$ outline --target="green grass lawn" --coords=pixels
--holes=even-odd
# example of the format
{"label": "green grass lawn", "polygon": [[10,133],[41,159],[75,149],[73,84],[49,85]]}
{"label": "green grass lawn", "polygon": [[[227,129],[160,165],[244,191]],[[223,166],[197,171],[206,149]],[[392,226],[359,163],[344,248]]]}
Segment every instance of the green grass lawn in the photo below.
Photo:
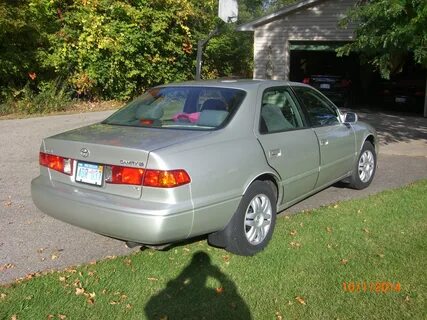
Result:
{"label": "green grass lawn", "polygon": [[73,319],[306,319],[427,319],[427,275],[427,180],[397,190],[389,191],[360,200],[349,201],[291,216],[279,216],[273,240],[265,251],[253,257],[240,257],[208,246],[205,240],[185,245],[179,245],[162,252],[147,250],[124,257],[114,258],[37,277],[7,286],[0,287],[0,319]]}

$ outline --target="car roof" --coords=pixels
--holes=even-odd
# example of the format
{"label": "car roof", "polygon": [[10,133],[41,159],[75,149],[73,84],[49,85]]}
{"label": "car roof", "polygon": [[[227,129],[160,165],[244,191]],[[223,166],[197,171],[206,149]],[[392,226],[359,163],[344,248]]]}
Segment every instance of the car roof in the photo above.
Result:
{"label": "car roof", "polygon": [[274,80],[252,79],[217,79],[215,80],[209,80],[189,81],[172,83],[160,86],[160,87],[179,86],[205,87],[214,87],[231,88],[247,90],[257,88],[260,86],[267,87],[285,86],[292,85],[303,85],[300,83],[293,82],[281,80]]}

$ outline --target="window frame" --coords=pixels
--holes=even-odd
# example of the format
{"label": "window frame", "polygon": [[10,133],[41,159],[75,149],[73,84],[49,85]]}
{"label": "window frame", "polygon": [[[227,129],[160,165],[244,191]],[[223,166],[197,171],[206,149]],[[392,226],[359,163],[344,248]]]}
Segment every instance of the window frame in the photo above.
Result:
{"label": "window frame", "polygon": [[[101,120],[101,124],[116,126],[132,127],[141,128],[155,129],[174,130],[183,130],[192,131],[207,132],[220,130],[226,128],[233,119],[242,106],[245,102],[247,98],[248,94],[247,90],[240,88],[216,86],[202,85],[187,86],[177,84],[179,85],[163,85],[150,88],[144,91],[144,93],[140,95],[126,104],[111,115],[102,121]],[[233,108],[232,112],[228,116],[223,122],[222,124],[216,127],[199,129],[195,129],[198,127],[156,127],[136,125],[122,124],[108,123],[108,120],[128,106],[135,100],[144,95],[151,90],[157,90],[168,89],[203,89],[232,90],[238,92],[242,94],[240,103],[237,107]],[[198,101],[200,96],[200,91],[195,97],[193,93],[190,95]],[[187,97],[184,105],[183,110],[185,110],[187,103],[189,97]]]}
{"label": "window frame", "polygon": [[[261,98],[259,102],[259,110],[258,133],[261,135],[266,135],[292,131],[308,129],[310,126],[305,113],[301,106],[299,101],[296,96],[290,85],[283,85],[281,86],[277,86],[265,88],[262,93]],[[296,107],[296,112],[298,112],[302,122],[302,126],[300,127],[287,129],[279,130],[268,132],[261,132],[262,111],[263,103],[262,103],[265,93],[269,91],[273,91],[275,90],[283,90],[288,92],[290,96],[291,100],[292,100]]]}
{"label": "window frame", "polygon": [[[307,123],[313,128],[318,128],[331,126],[335,126],[342,123],[341,113],[337,106],[321,92],[310,86],[300,85],[295,85],[291,87],[294,94],[299,102],[301,107],[304,111],[305,116],[307,120]],[[297,88],[301,88],[310,91],[310,90],[321,96],[327,104],[327,107],[331,109],[335,114],[338,122],[332,124],[322,125],[313,124],[309,115],[309,113],[308,109],[306,105],[299,96],[299,95],[296,90]]]}

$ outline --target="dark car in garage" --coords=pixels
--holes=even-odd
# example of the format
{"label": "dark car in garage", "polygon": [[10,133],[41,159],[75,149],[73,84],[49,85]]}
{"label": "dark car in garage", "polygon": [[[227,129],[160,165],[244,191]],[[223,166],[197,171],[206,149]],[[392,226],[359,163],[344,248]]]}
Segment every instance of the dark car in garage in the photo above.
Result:
{"label": "dark car in garage", "polygon": [[320,91],[325,95],[332,101],[337,105],[346,107],[348,105],[351,86],[352,83],[351,80],[346,77],[340,75],[326,74],[319,74],[317,75],[313,75],[304,78],[303,83],[308,84]]}

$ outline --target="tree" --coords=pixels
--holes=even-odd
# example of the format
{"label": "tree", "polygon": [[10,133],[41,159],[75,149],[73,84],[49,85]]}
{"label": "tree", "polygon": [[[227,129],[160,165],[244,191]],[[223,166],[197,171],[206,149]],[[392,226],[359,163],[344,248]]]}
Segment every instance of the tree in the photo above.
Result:
{"label": "tree", "polygon": [[[397,73],[401,70],[403,63],[409,55],[413,55],[415,62],[427,69],[427,2],[424,0],[373,0],[369,1],[363,1],[351,11],[348,16],[343,22],[343,26],[353,23],[357,23],[356,36],[355,41],[340,48],[338,52],[339,55],[347,55],[351,52],[355,52],[359,53],[363,61],[370,64],[379,71],[384,78],[389,78],[391,73]],[[427,118],[427,89],[426,91],[424,114]]]}
{"label": "tree", "polygon": [[37,63],[37,48],[42,46],[45,42],[39,31],[39,25],[34,17],[32,8],[28,8],[29,4],[27,0],[5,0],[0,3],[0,90],[9,87],[18,87],[24,85],[28,80],[28,74],[36,69]]}

